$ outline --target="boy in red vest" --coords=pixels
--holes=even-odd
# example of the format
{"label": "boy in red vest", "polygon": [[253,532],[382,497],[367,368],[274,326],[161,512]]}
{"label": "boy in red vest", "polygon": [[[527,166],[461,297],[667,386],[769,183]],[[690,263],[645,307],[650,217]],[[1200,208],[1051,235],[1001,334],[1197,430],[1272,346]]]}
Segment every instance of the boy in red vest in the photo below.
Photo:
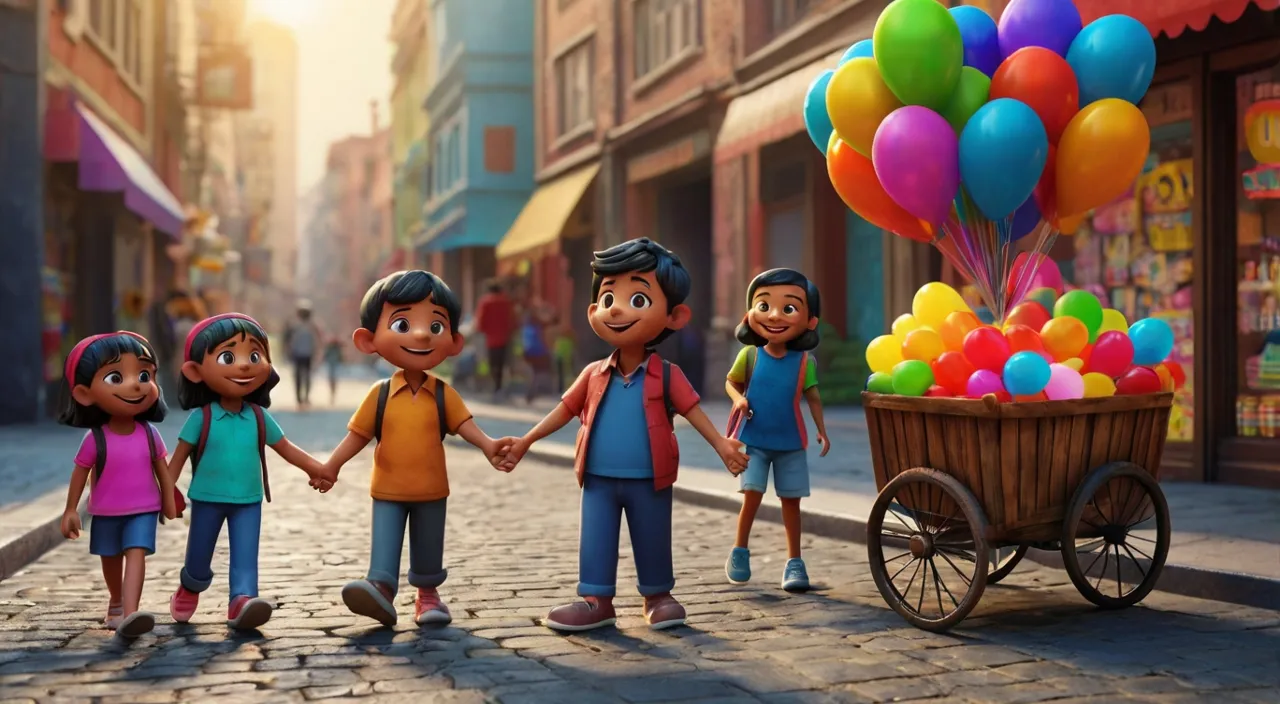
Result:
{"label": "boy in red vest", "polygon": [[575,468],[582,491],[579,586],[580,601],[552,609],[544,623],[559,631],[583,631],[614,624],[617,617],[612,602],[615,593],[621,517],[626,513],[646,620],[655,630],[684,624],[687,612],[670,593],[675,583],[672,560],[672,486],[677,477],[678,452],[671,416],[681,414],[712,445],[731,473],[739,474],[748,462],[738,441],[722,436],[698,405],[700,398],[677,366],[661,359],[652,348],[689,322],[692,312],[684,302],[690,291],[691,277],[675,255],[650,239],[634,239],[593,255],[592,304],[587,312],[592,330],[616,350],[607,358],[586,367],[549,416],[511,446],[503,468],[513,467],[533,443],[559,430],[576,416],[582,422],[577,441]]}

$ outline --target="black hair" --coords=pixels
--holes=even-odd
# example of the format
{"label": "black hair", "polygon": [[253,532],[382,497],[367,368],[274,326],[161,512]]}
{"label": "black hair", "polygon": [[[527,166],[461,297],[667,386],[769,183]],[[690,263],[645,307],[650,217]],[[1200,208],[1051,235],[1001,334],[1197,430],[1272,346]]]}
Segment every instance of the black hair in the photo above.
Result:
{"label": "black hair", "polygon": [[[70,378],[64,380],[59,401],[58,423],[72,427],[89,428],[102,426],[110,420],[110,415],[95,406],[80,405],[71,394],[75,385],[91,386],[95,375],[104,366],[118,362],[127,353],[156,364],[157,355],[149,342],[131,335],[115,334],[94,341],[85,348]],[[168,412],[161,391],[153,405],[134,416],[137,421],[155,423],[162,422]],[[158,369],[152,380],[159,390]]]}
{"label": "black hair", "polygon": [[[661,245],[647,238],[637,238],[594,253],[591,267],[593,272],[591,294],[593,303],[598,299],[601,286],[604,279],[632,272],[639,273],[655,272],[655,278],[667,301],[668,314],[687,299],[691,288],[691,278],[678,256]],[[654,347],[670,336],[675,331],[667,328],[645,346]]]}
{"label": "black hair", "polygon": [[360,322],[362,327],[371,332],[376,332],[378,321],[386,304],[399,305],[411,305],[430,299],[437,305],[445,309],[451,330],[457,334],[461,312],[461,305],[455,294],[443,280],[433,273],[421,270],[396,272],[374,283],[364,295],[360,310]]}
{"label": "black hair", "polygon": [[[820,318],[821,309],[820,293],[816,285],[800,272],[785,268],[776,268],[760,273],[750,282],[746,296],[748,310],[750,310],[755,292],[762,287],[789,285],[797,286],[805,291],[806,302],[810,318]],[[745,318],[735,329],[736,339],[745,346],[764,346],[767,342],[752,329]],[[815,349],[819,343],[819,334],[817,329],[807,330],[801,335],[787,343],[787,349],[805,351]]]}
{"label": "black hair", "polygon": [[300,320],[305,322],[310,320],[312,316],[312,310],[304,308],[300,308],[297,312],[297,315]]}
{"label": "black hair", "polygon": [[501,282],[496,279],[490,279],[486,284],[486,290],[491,293],[498,293],[502,292],[504,288]]}
{"label": "black hair", "polygon": [[[219,319],[205,326],[193,339],[188,360],[200,365],[206,355],[220,345],[233,338],[247,336],[258,340],[266,350],[270,362],[269,340],[264,330],[248,319],[236,317]],[[202,382],[193,382],[183,374],[180,381],[178,397],[181,408],[188,410],[220,402],[222,397]],[[243,401],[268,409],[271,403],[270,392],[281,380],[273,367],[267,379],[260,387],[244,397]]]}

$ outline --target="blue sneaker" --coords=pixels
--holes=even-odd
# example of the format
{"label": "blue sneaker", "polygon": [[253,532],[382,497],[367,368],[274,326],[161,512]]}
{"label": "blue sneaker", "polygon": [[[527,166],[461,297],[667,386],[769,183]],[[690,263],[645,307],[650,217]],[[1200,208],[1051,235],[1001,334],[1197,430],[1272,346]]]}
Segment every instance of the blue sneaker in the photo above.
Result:
{"label": "blue sneaker", "polygon": [[783,580],[781,585],[783,589],[789,592],[807,591],[810,586],[809,580],[804,562],[801,558],[793,558],[788,560],[784,569],[784,573]]}
{"label": "blue sneaker", "polygon": [[726,575],[729,581],[734,584],[746,584],[750,579],[751,574],[750,563],[750,553],[747,548],[733,547],[725,566]]}

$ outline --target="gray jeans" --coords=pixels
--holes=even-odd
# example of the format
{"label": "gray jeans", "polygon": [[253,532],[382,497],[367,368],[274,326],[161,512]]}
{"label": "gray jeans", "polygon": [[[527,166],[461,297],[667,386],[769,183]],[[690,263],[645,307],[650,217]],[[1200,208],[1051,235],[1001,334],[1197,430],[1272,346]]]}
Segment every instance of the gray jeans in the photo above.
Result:
{"label": "gray jeans", "polygon": [[373,499],[372,538],[370,565],[367,579],[389,585],[393,593],[398,592],[401,559],[406,522],[409,527],[409,543],[410,565],[408,581],[413,587],[436,588],[446,580],[447,572],[443,566],[444,537],[447,499],[424,502],[398,502]]}

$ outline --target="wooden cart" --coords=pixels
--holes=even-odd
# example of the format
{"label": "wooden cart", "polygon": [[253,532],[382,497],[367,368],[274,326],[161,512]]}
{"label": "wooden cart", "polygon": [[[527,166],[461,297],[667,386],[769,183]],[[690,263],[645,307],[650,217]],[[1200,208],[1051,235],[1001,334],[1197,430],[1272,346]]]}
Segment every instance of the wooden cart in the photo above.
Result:
{"label": "wooden cart", "polygon": [[1124,608],[1140,601],[1154,588],[1170,548],[1170,527],[1167,503],[1157,482],[1172,401],[1172,393],[1062,401],[998,404],[993,396],[982,399],[920,398],[864,393],[863,397],[878,494],[867,523],[869,561],[875,582],[886,603],[910,623],[928,631],[943,631],[962,621],[976,605],[987,585],[1008,576],[1029,548],[1059,550],[1070,579],[1085,598],[1103,608]]}

